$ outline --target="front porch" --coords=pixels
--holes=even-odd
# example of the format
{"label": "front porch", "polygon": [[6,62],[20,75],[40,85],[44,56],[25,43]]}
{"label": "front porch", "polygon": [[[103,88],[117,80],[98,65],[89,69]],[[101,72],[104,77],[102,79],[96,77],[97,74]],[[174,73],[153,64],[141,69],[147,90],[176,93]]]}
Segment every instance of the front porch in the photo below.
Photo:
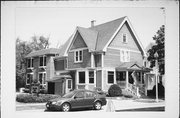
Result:
{"label": "front porch", "polygon": [[136,63],[123,63],[121,66],[117,67],[116,68],[116,82],[121,88],[122,89],[126,91],[127,92],[128,92],[134,96],[139,97],[142,95],[147,95],[147,91],[145,87],[145,77],[146,73],[152,71],[148,68],[145,68],[140,66]]}

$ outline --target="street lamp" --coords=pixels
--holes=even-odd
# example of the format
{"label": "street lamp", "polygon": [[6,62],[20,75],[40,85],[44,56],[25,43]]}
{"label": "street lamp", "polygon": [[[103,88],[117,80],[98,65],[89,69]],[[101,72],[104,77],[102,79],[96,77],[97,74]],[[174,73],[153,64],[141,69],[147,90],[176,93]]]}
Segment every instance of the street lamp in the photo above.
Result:
{"label": "street lamp", "polygon": [[156,102],[158,102],[158,54],[157,51],[154,55],[155,59],[155,65],[156,69],[155,67],[155,72],[156,78],[155,76],[156,80]]}

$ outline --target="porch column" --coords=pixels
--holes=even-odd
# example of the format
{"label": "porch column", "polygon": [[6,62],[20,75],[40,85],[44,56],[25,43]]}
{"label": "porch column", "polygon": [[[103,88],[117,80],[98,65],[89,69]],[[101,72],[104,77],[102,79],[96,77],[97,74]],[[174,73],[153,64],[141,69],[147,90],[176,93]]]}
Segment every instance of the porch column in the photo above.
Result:
{"label": "porch column", "polygon": [[128,71],[126,71],[126,88],[128,88],[128,80],[129,76],[128,78],[129,74],[128,76]]}
{"label": "porch column", "polygon": [[142,85],[142,72],[140,72],[140,81]]}

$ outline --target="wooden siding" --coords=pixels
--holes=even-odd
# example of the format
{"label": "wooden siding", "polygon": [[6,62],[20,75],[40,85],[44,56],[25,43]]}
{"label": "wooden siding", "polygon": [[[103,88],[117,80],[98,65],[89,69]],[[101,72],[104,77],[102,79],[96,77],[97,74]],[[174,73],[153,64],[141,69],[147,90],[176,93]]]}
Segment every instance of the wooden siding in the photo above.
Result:
{"label": "wooden siding", "polygon": [[[140,49],[138,42],[135,40],[135,37],[132,32],[130,28],[127,23],[125,23],[120,30],[113,40],[110,44],[109,47],[117,47],[124,48],[137,51],[141,51],[142,52]],[[127,43],[123,43],[122,39],[124,32],[127,36]]]}
{"label": "wooden siding", "polygon": [[98,87],[102,89],[102,70],[98,70],[96,73],[96,87]]}
{"label": "wooden siding", "polygon": [[81,48],[87,47],[87,46],[84,41],[82,37],[78,31],[75,36],[75,38],[70,50]]}
{"label": "wooden siding", "polygon": [[107,49],[107,51],[104,56],[104,67],[116,67],[120,65],[121,64],[123,63],[121,62],[120,61],[120,51],[115,49]]}
{"label": "wooden siding", "polygon": [[56,82],[55,85],[55,94],[58,95],[63,95],[63,83],[61,82]]}
{"label": "wooden siding", "polygon": [[[104,67],[116,67],[122,64],[123,62],[120,61],[120,50],[116,49],[107,49],[107,52],[105,53],[104,60]],[[141,53],[134,52],[130,51],[130,62],[137,62],[142,65],[140,65],[141,67],[143,64],[143,57]]]}
{"label": "wooden siding", "polygon": [[55,61],[54,62],[55,69],[56,71],[65,70],[65,60],[57,60]]}
{"label": "wooden siding", "polygon": [[91,55],[88,51],[88,49],[84,50],[83,51],[83,62],[75,63],[74,60],[74,51],[68,53],[68,69],[78,68],[82,68],[91,67]]}

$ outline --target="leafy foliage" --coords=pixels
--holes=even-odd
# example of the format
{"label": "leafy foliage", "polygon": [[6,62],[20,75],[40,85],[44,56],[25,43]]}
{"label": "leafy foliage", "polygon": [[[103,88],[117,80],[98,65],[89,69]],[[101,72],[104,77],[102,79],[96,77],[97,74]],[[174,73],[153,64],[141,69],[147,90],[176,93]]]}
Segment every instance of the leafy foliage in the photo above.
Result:
{"label": "leafy foliage", "polygon": [[16,40],[16,89],[17,91],[20,87],[24,87],[25,86],[25,82],[26,74],[25,76],[26,70],[26,60],[25,56],[30,53],[30,52],[39,50],[49,48],[49,38],[45,38],[44,36],[37,37],[39,36],[33,36],[31,42],[23,41],[18,38]]}
{"label": "leafy foliage", "polygon": [[164,49],[165,41],[165,33],[164,31],[165,27],[166,26],[162,25],[159,30],[158,30],[156,35],[154,35],[153,40],[154,40],[156,44],[153,46],[152,47],[152,48],[148,50],[148,53],[149,55],[147,59],[148,59],[149,62],[150,60],[150,66],[151,68],[155,67],[155,63],[156,59],[154,56],[154,55],[157,51],[158,57],[157,56],[158,64],[159,72],[162,76],[163,75],[165,71],[164,67],[165,63],[164,59],[165,55],[165,47]]}
{"label": "leafy foliage", "polygon": [[109,96],[111,97],[122,96],[122,91],[120,87],[116,84],[112,84],[114,85],[111,85],[108,91]]}
{"label": "leafy foliage", "polygon": [[16,100],[17,102],[30,103],[43,103],[48,101],[49,100],[54,99],[60,97],[59,95],[44,94],[40,94],[38,98],[37,96],[30,94],[19,94],[16,96]]}

